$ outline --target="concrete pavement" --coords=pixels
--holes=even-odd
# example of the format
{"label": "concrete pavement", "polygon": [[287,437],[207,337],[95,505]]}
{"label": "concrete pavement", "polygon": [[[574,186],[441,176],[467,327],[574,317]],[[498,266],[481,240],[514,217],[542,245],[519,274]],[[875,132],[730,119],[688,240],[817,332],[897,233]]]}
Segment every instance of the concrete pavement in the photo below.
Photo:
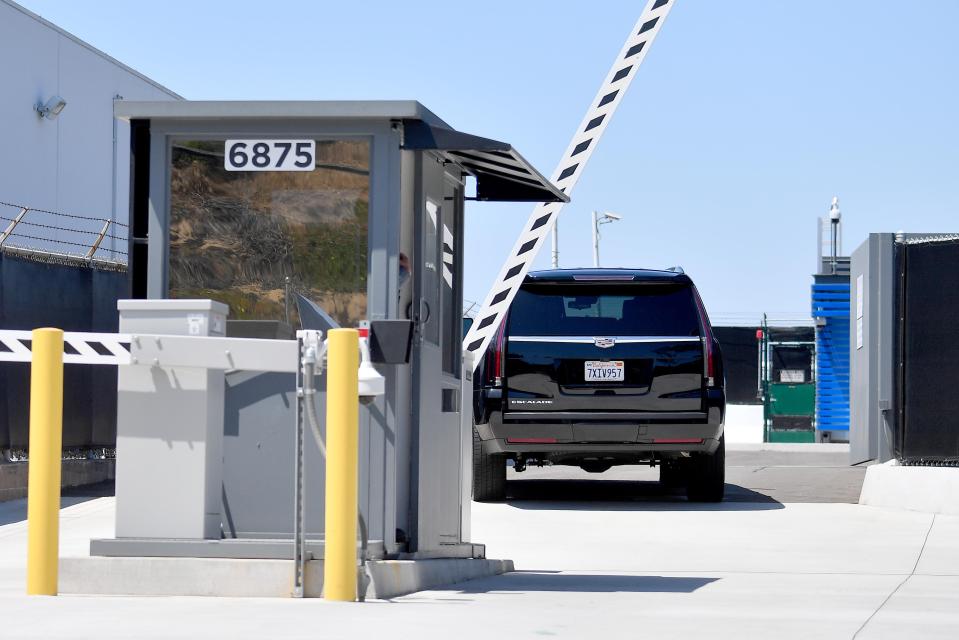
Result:
{"label": "concrete pavement", "polygon": [[[25,527],[8,514],[16,507],[0,504],[0,565],[0,637],[7,638],[356,638],[375,637],[485,639],[492,637],[655,638],[805,638],[954,638],[959,627],[959,517],[918,513],[843,503],[784,503],[751,489],[766,501],[697,505],[670,494],[657,494],[652,486],[634,478],[614,481],[648,493],[626,500],[593,487],[597,500],[570,499],[563,491],[589,485],[577,478],[560,481],[538,499],[474,505],[474,540],[486,543],[489,556],[514,559],[517,572],[367,604],[331,604],[316,600],[236,598],[168,598],[65,596],[47,598],[23,596]],[[63,510],[63,555],[82,553],[89,536],[109,534],[112,523],[112,498],[98,498]],[[788,486],[769,490],[788,494]]]}

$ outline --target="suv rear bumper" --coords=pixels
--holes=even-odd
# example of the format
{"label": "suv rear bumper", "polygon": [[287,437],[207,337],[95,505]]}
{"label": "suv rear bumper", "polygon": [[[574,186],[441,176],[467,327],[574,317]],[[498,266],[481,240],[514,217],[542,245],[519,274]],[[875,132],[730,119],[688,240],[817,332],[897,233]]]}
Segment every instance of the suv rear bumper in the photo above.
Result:
{"label": "suv rear bumper", "polygon": [[659,412],[655,413],[591,412],[587,413],[553,412],[504,412],[495,408],[487,414],[487,423],[475,425],[485,451],[498,454],[579,453],[586,455],[595,453],[633,455],[641,456],[650,452],[665,453],[695,452],[712,453],[718,447],[719,439],[723,433],[725,398],[721,389],[710,389],[707,411],[697,412]]}

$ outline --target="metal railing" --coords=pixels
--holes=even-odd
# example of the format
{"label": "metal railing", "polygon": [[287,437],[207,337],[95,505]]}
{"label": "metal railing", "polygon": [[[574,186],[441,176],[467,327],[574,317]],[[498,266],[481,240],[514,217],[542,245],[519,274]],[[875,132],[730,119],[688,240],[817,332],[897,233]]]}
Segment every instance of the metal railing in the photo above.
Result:
{"label": "metal railing", "polygon": [[[32,208],[22,205],[0,201],[0,251],[15,250],[19,252],[36,252],[85,262],[101,262],[117,265],[127,265],[128,225],[111,219],[83,216],[48,210]],[[115,247],[118,242],[123,249]],[[104,245],[105,240],[113,241]]]}

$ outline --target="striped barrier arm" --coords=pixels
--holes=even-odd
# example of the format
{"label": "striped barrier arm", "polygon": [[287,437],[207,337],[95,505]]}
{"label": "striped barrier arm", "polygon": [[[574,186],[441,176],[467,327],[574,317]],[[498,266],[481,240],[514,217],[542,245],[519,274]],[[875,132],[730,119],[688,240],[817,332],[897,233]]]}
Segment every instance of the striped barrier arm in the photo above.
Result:
{"label": "striped barrier arm", "polygon": [[[124,334],[108,333],[65,332],[63,362],[67,364],[130,365],[130,336]],[[32,358],[32,331],[0,330],[0,361],[15,362],[30,362]]]}
{"label": "striped barrier arm", "polygon": [[[571,192],[662,25],[675,0],[649,0],[569,145],[551,179],[556,186],[568,196]],[[468,353],[482,354],[488,346],[548,233],[552,230],[564,203],[543,203],[536,206],[489,292],[472,326],[464,340],[464,347]],[[481,358],[474,359],[474,368],[480,365]]]}

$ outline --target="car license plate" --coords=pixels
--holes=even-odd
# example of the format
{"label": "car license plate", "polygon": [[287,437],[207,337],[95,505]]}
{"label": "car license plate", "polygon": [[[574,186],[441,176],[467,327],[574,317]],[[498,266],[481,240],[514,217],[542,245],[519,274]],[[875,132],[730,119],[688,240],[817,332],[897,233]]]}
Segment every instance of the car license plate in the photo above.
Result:
{"label": "car license plate", "polygon": [[585,361],[585,380],[588,382],[592,381],[599,382],[619,382],[624,381],[624,361]]}

